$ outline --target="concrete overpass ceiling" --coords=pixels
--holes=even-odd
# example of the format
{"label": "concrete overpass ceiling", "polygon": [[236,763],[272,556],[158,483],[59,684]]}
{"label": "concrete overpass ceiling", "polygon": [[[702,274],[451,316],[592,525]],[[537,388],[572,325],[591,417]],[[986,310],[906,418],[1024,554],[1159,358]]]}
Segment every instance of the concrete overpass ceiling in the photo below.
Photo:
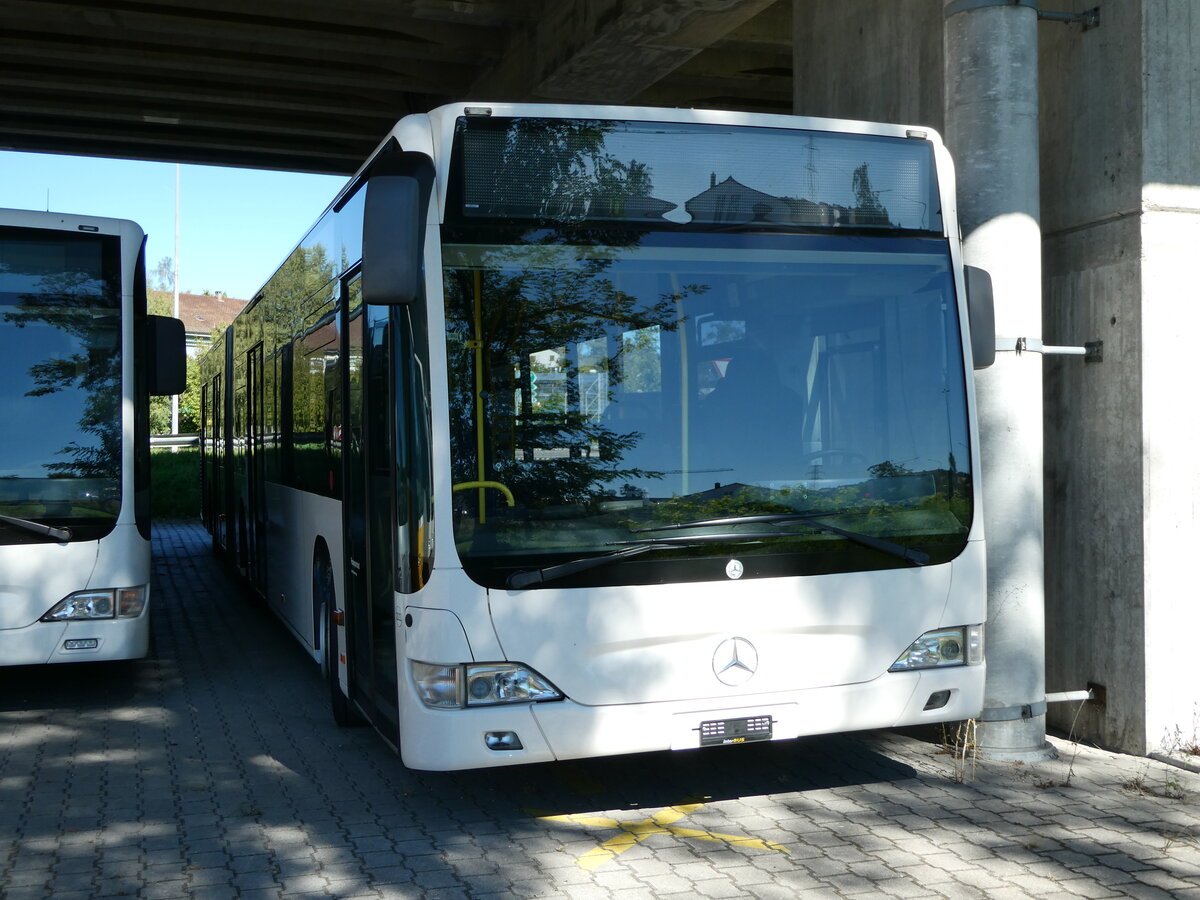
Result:
{"label": "concrete overpass ceiling", "polygon": [[0,149],[343,173],[353,171],[397,118],[461,99],[603,102],[787,112],[791,109],[791,0],[354,0],[0,0]]}

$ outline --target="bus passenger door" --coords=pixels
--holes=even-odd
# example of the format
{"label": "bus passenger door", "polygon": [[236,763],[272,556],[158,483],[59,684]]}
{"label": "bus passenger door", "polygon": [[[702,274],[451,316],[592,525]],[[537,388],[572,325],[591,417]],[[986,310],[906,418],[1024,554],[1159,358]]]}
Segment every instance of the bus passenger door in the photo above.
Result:
{"label": "bus passenger door", "polygon": [[363,305],[360,279],[355,277],[344,285],[345,345],[343,376],[345,423],[343,442],[345,469],[343,504],[346,550],[345,572],[349,675],[352,699],[367,713],[375,726],[393,743],[398,743],[395,598],[394,591],[395,550],[394,471],[391,355],[387,309]]}
{"label": "bus passenger door", "polygon": [[263,406],[264,402],[263,347],[261,342],[247,353],[247,372],[248,392],[246,431],[247,525],[245,572],[254,586],[264,596],[266,595],[264,490],[265,470],[263,452],[265,419]]}

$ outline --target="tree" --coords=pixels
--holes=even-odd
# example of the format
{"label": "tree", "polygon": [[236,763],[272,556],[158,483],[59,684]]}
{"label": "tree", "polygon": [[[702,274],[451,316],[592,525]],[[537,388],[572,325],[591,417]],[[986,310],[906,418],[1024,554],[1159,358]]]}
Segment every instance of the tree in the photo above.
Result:
{"label": "tree", "polygon": [[879,199],[880,192],[874,189],[870,179],[868,164],[864,162],[854,170],[852,177],[852,186],[858,206],[852,211],[858,224],[876,225],[885,226],[889,224],[888,212]]}
{"label": "tree", "polygon": [[[200,390],[199,359],[189,354],[186,361],[186,389],[178,398],[178,429],[181,434],[198,433],[200,412]],[[171,434],[171,396],[157,396],[150,398],[150,422],[152,435]],[[173,316],[173,299],[171,295],[160,290],[150,290],[147,296],[147,308],[150,315]],[[214,330],[213,339],[220,335]]]}
{"label": "tree", "polygon": [[173,292],[175,279],[174,262],[170,256],[163,256],[149,275],[149,286],[152,290]]}
{"label": "tree", "polygon": [[71,337],[70,348],[52,350],[50,356],[32,365],[28,372],[35,386],[25,393],[29,398],[64,392],[76,392],[85,397],[77,424],[77,437],[57,452],[69,460],[45,464],[52,477],[113,477],[120,454],[120,357],[118,352],[120,298],[108,285],[98,291],[93,279],[83,272],[62,272],[43,276],[34,291],[17,296],[15,306],[3,315],[3,323],[19,329],[41,322]]}

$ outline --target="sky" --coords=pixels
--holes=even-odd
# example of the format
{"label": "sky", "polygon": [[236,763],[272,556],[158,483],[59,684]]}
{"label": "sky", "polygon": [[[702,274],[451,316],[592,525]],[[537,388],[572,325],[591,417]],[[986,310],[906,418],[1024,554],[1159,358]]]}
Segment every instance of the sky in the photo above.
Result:
{"label": "sky", "polygon": [[[179,287],[182,292],[198,293],[223,291],[227,296],[250,300],[344,185],[345,177],[208,166],[179,166]],[[148,235],[146,259],[149,278],[162,257],[175,257],[176,168],[175,164],[0,151],[0,207],[130,219],[138,223]]]}

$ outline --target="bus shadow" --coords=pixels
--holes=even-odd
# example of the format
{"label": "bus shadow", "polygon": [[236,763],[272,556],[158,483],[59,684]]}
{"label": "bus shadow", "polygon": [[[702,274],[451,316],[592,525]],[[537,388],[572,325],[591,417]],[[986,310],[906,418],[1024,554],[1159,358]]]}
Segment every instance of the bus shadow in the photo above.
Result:
{"label": "bus shadow", "polygon": [[904,781],[918,776],[914,768],[873,751],[854,735],[831,735],[729,748],[644,754],[455,773],[413,773],[435,793],[473,799],[483,812],[499,819],[557,816],[600,811],[648,809],[860,786],[875,783]]}
{"label": "bus shadow", "polygon": [[78,710],[82,711],[101,710],[138,701],[146,696],[143,680],[152,664],[152,660],[67,663],[37,666],[0,667],[0,713],[7,712]]}

